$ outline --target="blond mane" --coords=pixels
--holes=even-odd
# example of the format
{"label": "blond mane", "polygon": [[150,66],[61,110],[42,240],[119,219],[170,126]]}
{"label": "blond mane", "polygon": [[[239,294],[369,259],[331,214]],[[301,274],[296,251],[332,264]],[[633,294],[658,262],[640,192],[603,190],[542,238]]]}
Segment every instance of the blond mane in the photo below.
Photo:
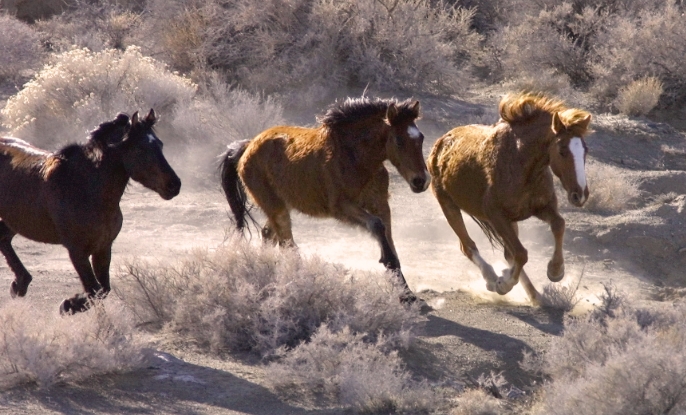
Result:
{"label": "blond mane", "polygon": [[566,107],[563,101],[540,94],[521,92],[523,93],[508,94],[500,101],[499,108],[500,117],[505,121],[511,124],[523,123],[542,113],[552,114],[557,113],[564,124],[577,136],[582,136],[587,133],[586,129],[580,125],[581,121],[585,120],[590,114],[586,111],[574,108],[570,109]]}

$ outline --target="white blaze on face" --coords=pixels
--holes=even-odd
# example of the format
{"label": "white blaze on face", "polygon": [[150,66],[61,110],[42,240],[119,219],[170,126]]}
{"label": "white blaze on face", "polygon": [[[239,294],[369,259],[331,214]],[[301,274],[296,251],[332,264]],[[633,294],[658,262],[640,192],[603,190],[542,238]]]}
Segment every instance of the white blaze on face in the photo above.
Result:
{"label": "white blaze on face", "polygon": [[578,183],[582,190],[586,188],[587,182],[586,182],[584,157],[585,153],[583,143],[580,137],[575,137],[570,140],[569,147],[573,157],[574,161],[576,175]]}
{"label": "white blaze on face", "polygon": [[421,135],[421,133],[419,129],[415,126],[409,126],[407,131],[410,138],[415,139],[419,139]]}
{"label": "white blaze on face", "polygon": [[152,134],[150,132],[147,136],[151,144],[159,142],[159,139]]}

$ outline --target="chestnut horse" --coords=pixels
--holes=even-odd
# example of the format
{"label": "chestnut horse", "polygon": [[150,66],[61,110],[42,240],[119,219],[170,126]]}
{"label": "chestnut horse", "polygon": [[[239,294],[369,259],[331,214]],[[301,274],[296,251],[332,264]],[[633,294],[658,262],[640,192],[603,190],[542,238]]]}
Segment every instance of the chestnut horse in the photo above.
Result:
{"label": "chestnut horse", "polygon": [[[433,178],[433,191],[450,225],[459,238],[462,251],[480,270],[489,290],[503,295],[510,291],[521,276],[523,286],[532,302],[540,304],[541,298],[523,269],[529,255],[518,238],[518,222],[534,216],[550,224],[555,243],[552,259],[548,262],[547,275],[552,282],[560,281],[564,275],[564,262],[562,248],[565,223],[559,212],[551,171],[560,179],[571,204],[582,207],[589,195],[585,174],[585,160],[587,149],[583,136],[588,132],[591,115],[583,110],[566,108],[563,102],[540,95],[523,93],[505,96],[499,104],[500,119],[495,125],[469,125],[455,128],[438,139],[434,145],[428,159],[428,166]],[[475,243],[468,235],[461,212],[466,212],[479,224],[492,243],[503,246],[505,257],[510,266],[499,278],[491,266],[481,257]]]}
{"label": "chestnut horse", "polygon": [[25,296],[32,278],[16,254],[11,244],[13,237],[18,234],[35,241],[65,246],[86,292],[63,301],[59,309],[63,314],[84,311],[89,307],[89,300],[106,296],[110,289],[109,269],[112,245],[121,228],[123,219],[119,204],[130,178],[157,192],[165,201],[175,197],[180,191],[181,182],[162,154],[162,143],[152,130],[157,117],[151,109],[149,113],[142,121],[136,111],[131,118],[123,114],[118,115],[115,120],[101,124],[92,134],[87,143],[69,145],[54,153],[41,150],[20,139],[0,137],[0,249],[15,276],[10,288],[11,297]]}
{"label": "chestnut horse", "polygon": [[330,108],[320,120],[321,126],[314,128],[279,126],[268,129],[251,140],[233,143],[223,158],[221,169],[221,183],[240,231],[245,227],[247,210],[245,188],[267,217],[267,222],[262,231],[263,239],[284,246],[295,246],[291,229],[290,209],[294,209],[314,217],[332,217],[349,224],[366,228],[378,242],[381,248],[381,263],[397,277],[405,292],[401,300],[410,302],[416,300],[403,276],[391,233],[391,214],[388,202],[389,174],[382,162],[389,159],[416,194],[429,188],[430,179],[422,153],[423,135],[414,122],[419,116],[419,102],[407,100],[402,102],[390,99],[372,99],[364,98],[349,98],[341,104]]}

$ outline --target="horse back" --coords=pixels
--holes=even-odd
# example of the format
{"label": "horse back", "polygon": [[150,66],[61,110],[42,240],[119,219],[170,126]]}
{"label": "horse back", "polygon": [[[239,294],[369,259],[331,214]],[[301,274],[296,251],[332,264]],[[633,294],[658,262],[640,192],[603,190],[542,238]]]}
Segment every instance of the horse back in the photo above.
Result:
{"label": "horse back", "polygon": [[449,195],[455,204],[472,216],[483,217],[483,200],[492,184],[494,159],[490,156],[495,152],[496,131],[493,127],[481,125],[468,125],[455,128],[445,134],[436,141],[428,157],[427,166],[432,177],[432,184],[434,190]]}
{"label": "horse back", "polygon": [[20,139],[12,138],[0,138],[0,217],[14,232],[33,240],[49,243],[58,243],[56,230],[49,213],[46,195],[49,191],[46,185],[50,176],[59,164],[59,160],[51,153],[37,148]]}
{"label": "horse back", "polygon": [[280,126],[268,129],[257,136],[249,143],[238,165],[239,175],[249,193],[254,194],[256,186],[267,187],[290,207],[313,216],[327,216],[329,201],[327,190],[327,183],[330,179],[327,167],[331,154],[331,149],[323,128],[312,129],[303,127]]}

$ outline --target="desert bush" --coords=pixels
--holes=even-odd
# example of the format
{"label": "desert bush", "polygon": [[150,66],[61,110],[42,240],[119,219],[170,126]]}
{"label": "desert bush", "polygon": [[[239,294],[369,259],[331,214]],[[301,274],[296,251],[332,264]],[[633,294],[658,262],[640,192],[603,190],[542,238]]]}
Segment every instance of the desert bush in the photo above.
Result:
{"label": "desert bush", "polygon": [[145,362],[143,351],[145,344],[139,337],[134,336],[135,330],[132,316],[120,303],[113,299],[97,303],[86,313],[65,317],[54,316],[42,314],[36,319],[37,311],[24,301],[15,301],[0,308],[0,324],[2,331],[0,338],[0,391],[23,383],[35,383],[42,387],[47,387],[56,383],[75,381],[98,374],[128,371],[142,366]]}
{"label": "desert bush", "polygon": [[142,21],[140,14],[125,7],[131,5],[112,0],[89,1],[69,0],[67,11],[48,20],[40,20],[34,25],[41,34],[42,41],[54,52],[66,52],[75,48],[87,48],[93,51],[99,52],[109,48],[124,49],[137,43],[140,39],[135,38]]}
{"label": "desert bush", "polygon": [[217,0],[206,2],[179,0],[172,2],[153,0],[149,6],[156,18],[148,21],[149,33],[159,33],[155,53],[163,53],[182,70],[203,65],[222,71],[230,82],[254,92],[289,93],[293,99],[330,101],[332,92],[342,88],[362,89],[366,86],[386,91],[453,92],[463,89],[466,77],[463,68],[472,56],[480,53],[480,37],[470,27],[473,11],[448,6],[442,2],[398,0],[394,2],[366,1],[356,2],[340,2],[328,0],[312,0],[255,2],[247,0],[228,2]]}
{"label": "desert bush", "polygon": [[620,89],[615,104],[620,113],[631,116],[642,116],[647,114],[656,106],[663,91],[662,83],[656,78],[652,77],[648,77],[631,82],[628,86]]}
{"label": "desert bush", "polygon": [[[599,214],[616,214],[634,206],[636,202],[641,195],[638,184],[632,176],[623,173],[624,169],[597,161],[589,159],[586,164],[585,170],[589,189],[589,197],[582,209]],[[555,180],[557,196],[561,206],[568,207],[572,207],[567,200],[567,195],[558,180]]]}
{"label": "desert bush", "polygon": [[401,343],[408,341],[409,332],[421,318],[417,311],[402,306],[398,300],[401,290],[392,284],[387,275],[352,273],[340,266],[329,264],[317,258],[303,258],[295,251],[263,246],[256,247],[234,235],[214,253],[196,252],[185,257],[176,265],[155,267],[146,263],[128,262],[118,274],[122,282],[116,292],[129,305],[139,321],[167,325],[166,329],[191,340],[201,347],[217,352],[226,351],[231,352],[248,351],[268,357],[281,346],[293,347],[307,339],[323,324],[327,324],[330,330],[337,331],[349,326],[354,332],[365,333],[370,342],[382,333],[388,338]]}
{"label": "desert bush", "polygon": [[596,58],[592,65],[593,76],[596,80],[592,89],[593,94],[602,103],[608,106],[616,99],[622,87],[629,85],[632,81],[646,77],[656,77],[662,82],[664,90],[661,100],[662,105],[677,105],[686,101],[686,69],[680,59],[686,52],[686,43],[682,41],[686,36],[686,18],[680,8],[671,1],[657,2],[660,7],[656,10],[648,10],[638,15],[617,15],[612,17],[603,31],[599,33],[596,43]]}
{"label": "desert bush", "polygon": [[564,336],[553,340],[543,360],[542,370],[551,380],[543,389],[542,400],[535,413],[556,414],[640,414],[655,413],[670,414],[683,413],[686,408],[686,357],[682,352],[686,342],[686,330],[681,323],[686,315],[686,307],[683,303],[678,307],[661,310],[639,309],[631,307],[628,300],[608,290],[599,309],[584,319],[567,319]]}
{"label": "desert bush", "polygon": [[30,26],[8,15],[0,13],[0,55],[3,59],[0,63],[0,81],[5,79],[17,77],[22,71],[34,69],[41,61],[43,57],[39,34]]}
{"label": "desert bush", "polygon": [[36,145],[54,148],[66,141],[75,141],[85,136],[85,132],[102,122],[111,119],[119,112],[132,113],[137,110],[146,111],[153,108],[163,117],[173,114],[177,106],[186,107],[195,94],[196,86],[187,79],[169,71],[163,63],[142,55],[138,48],[131,47],[123,51],[109,49],[95,53],[85,49],[75,49],[55,56],[53,63],[42,70],[16,95],[10,98],[2,112],[4,126],[11,130],[11,134],[25,139]]}
{"label": "desert bush", "polygon": [[458,407],[451,411],[449,415],[500,415],[505,413],[503,402],[495,398],[490,394],[481,389],[469,389],[459,396],[457,400]]}
{"label": "desert bush", "polygon": [[376,414],[399,413],[426,413],[434,407],[436,398],[426,382],[414,381],[408,372],[404,371],[402,361],[395,351],[389,350],[383,336],[371,343],[361,334],[356,334],[347,328],[333,332],[326,326],[322,326],[307,343],[303,343],[287,353],[277,362],[271,363],[267,368],[271,385],[282,394],[287,394],[301,402],[306,399],[316,401],[321,405],[340,405],[352,409],[357,413]]}
{"label": "desert bush", "polygon": [[528,15],[520,21],[504,27],[491,37],[489,44],[497,51],[504,78],[516,78],[521,76],[536,77],[542,69],[556,75],[565,75],[574,87],[582,87],[588,85],[592,79],[589,63],[592,48],[596,34],[607,18],[606,14],[589,7],[577,10],[569,3],[565,2],[539,11],[537,15]]}

